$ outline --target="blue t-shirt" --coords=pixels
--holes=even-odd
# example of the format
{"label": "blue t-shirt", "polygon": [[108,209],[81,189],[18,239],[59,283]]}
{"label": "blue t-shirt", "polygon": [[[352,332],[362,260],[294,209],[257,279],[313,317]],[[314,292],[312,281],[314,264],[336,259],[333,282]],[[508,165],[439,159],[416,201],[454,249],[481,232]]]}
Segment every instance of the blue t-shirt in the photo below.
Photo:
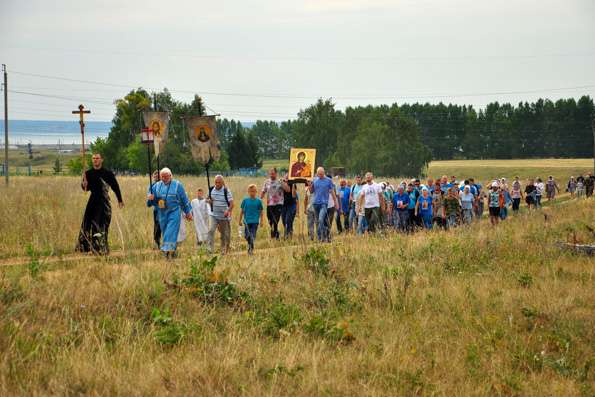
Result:
{"label": "blue t-shirt", "polygon": [[263,206],[261,200],[256,198],[245,197],[241,204],[241,208],[244,212],[244,220],[245,224],[258,224],[259,222],[261,211],[263,210]]}
{"label": "blue t-shirt", "polygon": [[449,182],[450,183],[442,184],[440,185],[442,190],[444,194],[447,194],[449,188],[453,187],[453,184]]}
{"label": "blue t-shirt", "polygon": [[316,177],[313,182],[314,205],[328,205],[329,196],[334,189],[334,185],[331,179],[325,176],[326,177],[322,178]]}
{"label": "blue t-shirt", "polygon": [[348,213],[349,211],[349,201],[351,190],[352,189],[348,186],[344,186],[344,187],[339,188],[338,193],[340,197],[341,203],[341,212],[344,213]]}
{"label": "blue t-shirt", "polygon": [[408,209],[415,209],[416,202],[418,197],[419,193],[417,190],[413,189],[411,192],[407,192],[407,195],[408,193],[410,199]]}
{"label": "blue t-shirt", "polygon": [[459,189],[461,192],[464,191],[465,186],[469,186],[470,193],[474,195],[472,196],[477,196],[478,192],[477,193],[477,188],[473,185],[461,185]]}
{"label": "blue t-shirt", "polygon": [[419,202],[419,210],[423,213],[433,212],[432,211],[432,197],[428,195],[428,197],[426,197],[420,196],[418,200]]}
{"label": "blue t-shirt", "polygon": [[[410,200],[408,194],[404,192],[405,193],[399,194],[398,192],[393,195],[393,204],[394,208],[400,211],[407,211],[408,209],[409,204]],[[405,205],[405,207],[400,209],[399,205],[399,201],[400,202]]]}

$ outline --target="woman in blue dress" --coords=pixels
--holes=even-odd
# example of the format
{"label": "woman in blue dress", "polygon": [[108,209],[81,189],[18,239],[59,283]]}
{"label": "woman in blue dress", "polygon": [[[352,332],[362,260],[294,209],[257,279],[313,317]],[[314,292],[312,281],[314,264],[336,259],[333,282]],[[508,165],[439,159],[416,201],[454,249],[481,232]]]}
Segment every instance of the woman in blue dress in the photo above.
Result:
{"label": "woman in blue dress", "polygon": [[162,233],[162,239],[161,250],[167,258],[175,257],[182,213],[183,212],[187,220],[192,220],[192,208],[182,183],[172,178],[172,174],[170,168],[163,168],[160,173],[161,180],[152,186],[147,197],[147,206],[153,206],[157,208],[159,222]]}

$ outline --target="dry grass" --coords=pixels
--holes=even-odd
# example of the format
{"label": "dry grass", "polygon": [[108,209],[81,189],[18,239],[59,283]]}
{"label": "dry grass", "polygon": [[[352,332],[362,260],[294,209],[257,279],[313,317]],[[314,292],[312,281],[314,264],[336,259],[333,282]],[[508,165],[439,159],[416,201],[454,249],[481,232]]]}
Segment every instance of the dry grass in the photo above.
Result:
{"label": "dry grass", "polygon": [[[529,395],[593,396],[595,379],[595,272],[592,259],[557,250],[552,244],[571,235],[584,242],[595,240],[585,225],[595,226],[594,201],[568,202],[547,209],[547,221],[541,212],[524,213],[492,229],[485,220],[469,228],[446,232],[419,233],[408,237],[391,234],[380,237],[340,237],[331,245],[307,247],[296,238],[293,249],[267,240],[262,227],[255,256],[231,255],[220,259],[214,270],[188,240],[184,245],[181,259],[167,263],[151,253],[138,254],[134,249],[149,247],[152,217],[142,202],[146,188],[144,178],[121,179],[127,206],[124,211],[115,210],[111,239],[113,249],[125,248],[123,257],[91,258],[47,264],[36,253],[67,253],[72,250],[85,200],[74,178],[16,179],[0,212],[1,253],[5,257],[23,256],[26,244],[33,244],[28,265],[0,267],[0,395],[265,395]],[[250,180],[234,178],[228,182],[235,193]],[[196,187],[203,179],[182,178],[187,186]],[[236,250],[245,247],[233,233]]]}

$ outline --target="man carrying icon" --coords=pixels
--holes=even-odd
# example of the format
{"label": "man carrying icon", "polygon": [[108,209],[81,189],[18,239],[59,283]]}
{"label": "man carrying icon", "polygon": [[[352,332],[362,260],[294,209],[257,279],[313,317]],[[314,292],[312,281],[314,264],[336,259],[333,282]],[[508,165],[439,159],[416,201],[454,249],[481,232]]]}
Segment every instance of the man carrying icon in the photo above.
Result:
{"label": "man carrying icon", "polygon": [[120,209],[124,205],[119,185],[112,171],[103,168],[103,159],[100,153],[93,153],[92,158],[93,168],[85,171],[81,186],[83,190],[91,192],[84,214],[76,250],[82,252],[91,252],[104,255],[109,253],[108,238],[108,232],[111,221],[111,207],[109,195],[109,188],[111,188],[116,195]]}

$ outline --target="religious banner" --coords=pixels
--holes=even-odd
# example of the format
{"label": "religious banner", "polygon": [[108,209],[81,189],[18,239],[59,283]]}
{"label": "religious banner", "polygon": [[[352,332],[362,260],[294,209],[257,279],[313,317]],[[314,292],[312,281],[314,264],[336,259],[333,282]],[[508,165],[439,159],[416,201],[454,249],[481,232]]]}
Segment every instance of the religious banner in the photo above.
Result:
{"label": "religious banner", "polygon": [[144,125],[152,131],[154,147],[155,151],[155,155],[158,156],[160,152],[166,143],[168,134],[169,114],[168,112],[145,111],[143,114]]}
{"label": "religious banner", "polygon": [[191,145],[191,149],[193,158],[204,165],[207,165],[211,160],[216,161],[220,159],[220,142],[216,132],[216,120],[215,116],[192,116],[185,118],[185,121]]}
{"label": "religious banner", "polygon": [[315,159],[316,155],[316,149],[295,148],[291,148],[290,152],[289,175],[289,180],[292,180],[300,182],[310,179],[314,176]]}

